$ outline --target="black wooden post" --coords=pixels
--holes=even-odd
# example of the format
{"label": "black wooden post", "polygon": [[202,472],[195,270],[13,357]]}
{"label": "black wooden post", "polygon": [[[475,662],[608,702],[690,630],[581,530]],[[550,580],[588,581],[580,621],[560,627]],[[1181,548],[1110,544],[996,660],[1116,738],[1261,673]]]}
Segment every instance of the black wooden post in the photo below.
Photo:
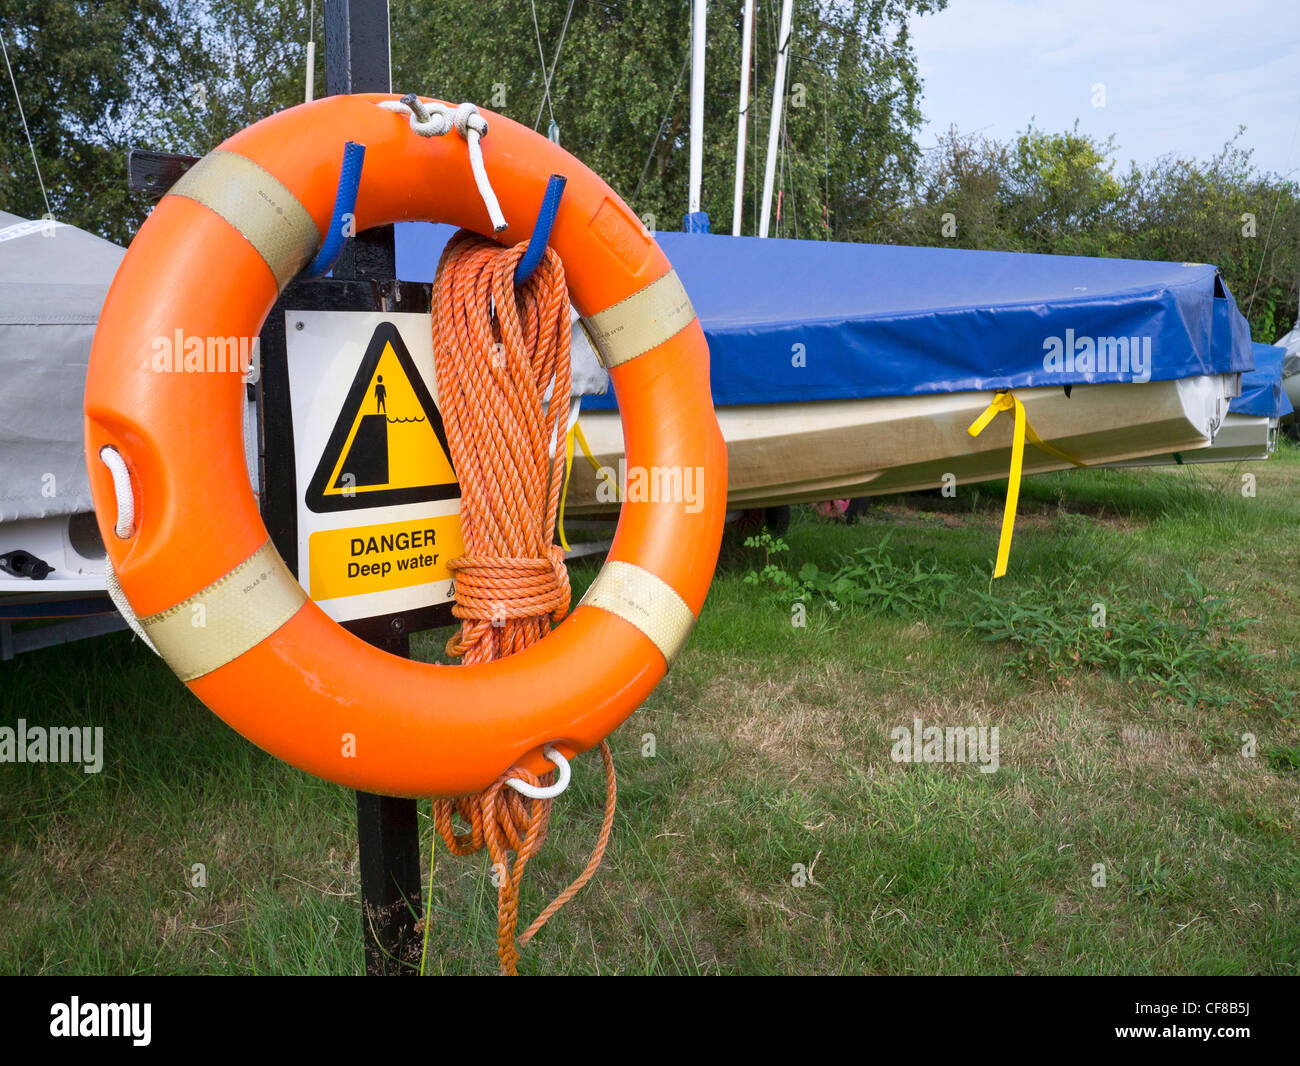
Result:
{"label": "black wooden post", "polygon": [[[296,574],[298,555],[298,501],[302,488],[295,481],[295,447],[287,359],[287,331],[292,330],[293,312],[330,311],[371,312],[389,310],[395,301],[406,311],[429,311],[431,293],[426,285],[352,277],[293,282],[284,292],[268,316],[261,335],[262,371],[257,387],[259,407],[260,501],[263,518],[277,551]],[[414,927],[422,896],[415,801],[358,792],[356,802],[363,910],[362,916],[367,974],[391,975],[417,972],[421,944]],[[410,657],[409,634],[453,622],[448,605],[436,605],[398,614],[341,622],[342,626],[369,643],[399,657]]]}
{"label": "black wooden post", "polygon": [[391,93],[388,0],[325,0],[326,95],[371,92]]}
{"label": "black wooden post", "polygon": [[[416,801],[357,792],[357,813],[366,967],[367,975],[414,974],[421,943],[415,931],[415,914],[420,910],[421,880]],[[391,91],[388,0],[325,0],[326,95]],[[336,279],[368,280],[384,285],[396,279],[394,233],[391,226],[362,232],[351,241],[333,270]],[[410,657],[409,634],[398,617],[387,635],[366,638],[393,654]]]}
{"label": "black wooden post", "polygon": [[[388,0],[325,0],[326,95],[374,92],[391,93]],[[364,231],[348,242],[333,272],[335,277],[366,277],[383,282],[396,278],[393,228],[386,226]]]}

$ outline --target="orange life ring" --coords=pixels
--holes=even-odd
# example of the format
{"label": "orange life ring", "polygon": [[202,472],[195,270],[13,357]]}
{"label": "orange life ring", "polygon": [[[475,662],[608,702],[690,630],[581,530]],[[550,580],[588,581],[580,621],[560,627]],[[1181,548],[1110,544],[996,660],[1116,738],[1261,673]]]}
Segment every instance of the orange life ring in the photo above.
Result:
{"label": "orange life ring", "polygon": [[[625,502],[609,558],[581,604],[545,639],[517,655],[479,666],[439,666],[390,656],[345,631],[307,598],[271,545],[246,473],[241,426],[242,379],[238,373],[158,373],[152,368],[155,337],[256,337],[279,291],[311,258],[331,217],[342,141],[349,138],[367,146],[356,214],[357,230],[407,220],[434,220],[491,233],[462,137],[416,137],[404,117],[376,105],[395,96],[334,96],[285,111],[239,132],[194,166],[155,208],[130,246],[102,310],[88,370],[85,398],[87,461],[100,527],[122,589],[159,653],[202,701],[243,736],[297,767],[352,788],[403,796],[457,796],[481,791],[512,765],[550,770],[539,749],[550,742],[568,756],[597,744],[637,707],[663,676],[701,609],[715,565],[725,510],[727,457],[710,398],[708,354],[703,332],[665,255],[630,209],[595,174],[551,142],[515,122],[492,114],[482,153],[509,227],[496,238],[509,245],[526,238],[552,172],[569,179],[550,242],[563,259],[574,303],[608,365],[622,414],[629,468],[702,473],[702,507],[671,499]],[[114,480],[99,457],[106,445],[118,450],[130,475],[135,518],[127,538],[114,533]]]}

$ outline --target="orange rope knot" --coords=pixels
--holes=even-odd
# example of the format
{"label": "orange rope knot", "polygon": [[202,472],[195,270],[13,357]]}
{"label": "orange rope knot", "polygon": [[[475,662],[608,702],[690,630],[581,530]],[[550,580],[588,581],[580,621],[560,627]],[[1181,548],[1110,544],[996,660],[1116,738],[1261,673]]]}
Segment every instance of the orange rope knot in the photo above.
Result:
{"label": "orange rope knot", "polygon": [[[516,653],[542,638],[567,614],[571,596],[563,550],[553,543],[564,466],[568,400],[571,391],[569,298],[561,260],[551,247],[527,283],[516,289],[513,275],[527,243],[507,249],[468,231],[460,231],[449,241],[440,261],[434,292],[433,335],[439,403],[462,496],[461,523],[465,554],[449,562],[455,581],[454,615],[462,621],[459,633],[448,642],[447,652],[469,665]],[[433,802],[437,832],[452,853],[465,856],[486,848],[493,862],[498,892],[498,950],[502,972],[515,974],[519,948],[590,879],[599,865],[612,827],[616,787],[609,746],[602,744],[607,790],[606,812],[597,845],[585,870],[516,940],[520,887],[525,866],[546,840],[552,801],[527,799],[505,783],[511,777],[533,784],[549,783],[521,768],[512,768],[479,795]],[[470,828],[457,833],[454,814]]]}
{"label": "orange rope knot", "polygon": [[[571,595],[563,549],[553,544],[547,558],[480,557],[464,555],[448,563],[455,579],[455,602],[452,613],[464,623],[461,633],[448,642],[447,651],[452,656],[467,656],[473,647],[483,646],[473,661],[485,661],[518,651],[546,635],[552,623],[558,623],[568,611]],[[512,621],[531,623],[511,628],[509,634],[513,638],[507,647],[499,639],[507,635],[505,623]]]}

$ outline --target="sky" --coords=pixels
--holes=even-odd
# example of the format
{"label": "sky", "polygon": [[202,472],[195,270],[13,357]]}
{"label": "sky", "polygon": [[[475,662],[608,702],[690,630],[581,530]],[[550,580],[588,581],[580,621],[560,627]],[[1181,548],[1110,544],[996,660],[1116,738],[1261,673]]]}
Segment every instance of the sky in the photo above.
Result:
{"label": "sky", "polygon": [[950,0],[946,11],[911,19],[912,41],[924,83],[922,145],[929,148],[949,126],[1007,141],[1030,122],[1049,132],[1068,130],[1078,118],[1080,130],[1103,140],[1114,133],[1116,160],[1124,170],[1131,159],[1145,165],[1166,154],[1209,159],[1242,124],[1247,128],[1238,145],[1255,150],[1251,162],[1259,169],[1300,178],[1300,0]]}

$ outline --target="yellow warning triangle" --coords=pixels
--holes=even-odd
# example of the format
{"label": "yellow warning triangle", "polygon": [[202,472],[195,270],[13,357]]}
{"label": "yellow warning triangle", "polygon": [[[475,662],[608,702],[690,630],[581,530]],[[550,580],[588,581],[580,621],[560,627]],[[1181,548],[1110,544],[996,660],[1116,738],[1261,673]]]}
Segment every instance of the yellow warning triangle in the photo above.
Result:
{"label": "yellow warning triangle", "polygon": [[349,510],[453,498],[459,493],[440,414],[395,325],[385,322],[378,325],[352,383],[321,456],[305,496],[306,505],[314,512]]}

